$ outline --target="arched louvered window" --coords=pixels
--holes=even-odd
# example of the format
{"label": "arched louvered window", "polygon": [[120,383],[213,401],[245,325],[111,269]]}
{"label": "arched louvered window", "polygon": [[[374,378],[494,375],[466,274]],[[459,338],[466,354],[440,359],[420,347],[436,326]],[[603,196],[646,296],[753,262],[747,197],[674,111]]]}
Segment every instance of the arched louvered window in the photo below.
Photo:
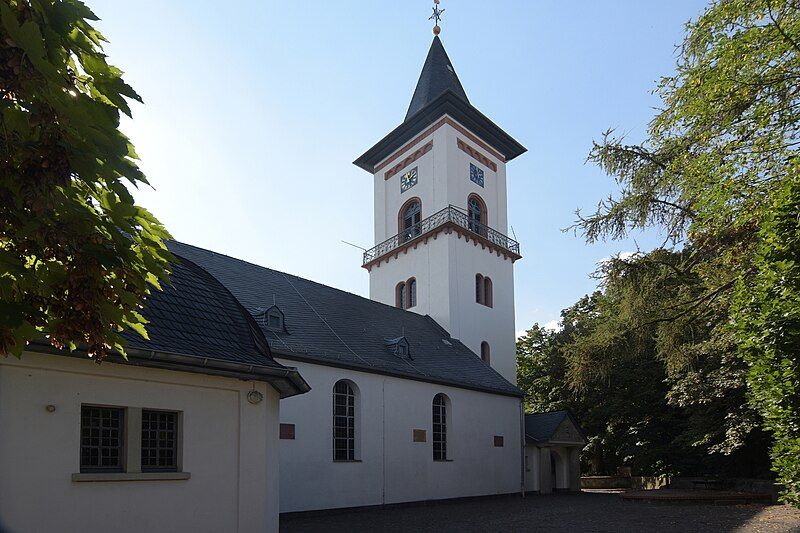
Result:
{"label": "arched louvered window", "polygon": [[488,343],[489,342],[483,341],[481,344],[481,358],[485,363],[490,364],[490,347]]}
{"label": "arched louvered window", "polygon": [[357,402],[357,391],[354,384],[346,380],[340,380],[334,385],[333,392],[333,460],[338,461],[352,461],[357,459]]}
{"label": "arched louvered window", "polygon": [[480,197],[476,194],[471,194],[468,198],[467,206],[468,220],[468,228],[472,231],[481,235],[486,235],[487,231],[486,231],[488,220],[486,205]]}
{"label": "arched louvered window", "polygon": [[412,277],[406,283],[406,287],[407,295],[406,304],[405,308],[411,308],[416,306],[417,300],[416,287],[417,289],[417,283],[416,279]]}
{"label": "arched louvered window", "polygon": [[448,460],[448,453],[447,440],[449,420],[448,417],[449,401],[446,395],[440,393],[435,395],[432,405],[432,429],[433,461],[444,461]]}
{"label": "arched louvered window", "polygon": [[421,234],[421,201],[417,198],[412,198],[404,204],[400,211],[399,222],[399,232],[400,242],[405,242],[414,238]]}
{"label": "arched louvered window", "polygon": [[491,279],[487,277],[484,277],[484,285],[483,290],[484,294],[483,299],[483,304],[489,307],[493,307],[493,287]]}
{"label": "arched louvered window", "polygon": [[476,274],[475,279],[475,301],[482,304],[484,296],[484,277],[480,274]]}

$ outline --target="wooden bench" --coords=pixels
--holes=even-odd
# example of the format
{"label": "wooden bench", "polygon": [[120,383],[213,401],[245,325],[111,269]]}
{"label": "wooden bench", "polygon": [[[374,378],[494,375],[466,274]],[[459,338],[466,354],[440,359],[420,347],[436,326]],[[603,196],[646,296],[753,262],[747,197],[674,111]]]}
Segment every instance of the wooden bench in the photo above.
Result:
{"label": "wooden bench", "polygon": [[701,479],[692,480],[693,488],[697,488],[700,484],[707,490],[713,489],[715,488],[720,489],[724,488],[724,481],[720,479],[711,477],[705,477]]}

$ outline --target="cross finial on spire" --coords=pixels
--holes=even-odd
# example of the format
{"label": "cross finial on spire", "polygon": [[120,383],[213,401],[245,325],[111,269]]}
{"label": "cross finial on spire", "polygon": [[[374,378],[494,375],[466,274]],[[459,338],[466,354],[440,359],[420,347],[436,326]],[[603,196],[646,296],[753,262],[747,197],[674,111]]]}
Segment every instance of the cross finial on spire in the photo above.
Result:
{"label": "cross finial on spire", "polygon": [[435,24],[433,31],[434,35],[438,35],[440,33],[441,29],[438,23],[439,23],[441,19],[441,15],[443,14],[445,10],[438,7],[440,0],[434,0],[433,13],[429,18],[429,20],[434,20]]}

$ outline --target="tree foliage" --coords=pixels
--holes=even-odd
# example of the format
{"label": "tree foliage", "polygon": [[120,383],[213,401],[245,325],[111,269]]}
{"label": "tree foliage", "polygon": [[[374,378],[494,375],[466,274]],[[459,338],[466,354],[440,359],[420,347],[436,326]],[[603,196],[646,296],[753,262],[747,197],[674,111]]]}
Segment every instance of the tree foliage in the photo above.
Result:
{"label": "tree foliage", "polygon": [[[786,498],[796,502],[800,454],[790,458],[786,450],[795,450],[799,411],[786,399],[798,377],[789,347],[779,348],[780,340],[797,334],[798,323],[787,319],[784,331],[766,327],[760,318],[796,304],[791,293],[771,285],[770,277],[782,271],[784,258],[769,250],[779,242],[772,228],[787,183],[797,180],[800,118],[800,4],[795,0],[717,0],[697,20],[688,22],[675,74],[662,79],[657,89],[664,106],[651,122],[645,142],[631,146],[609,132],[594,147],[589,158],[617,180],[622,192],[601,202],[594,214],[579,217],[577,227],[589,241],[626,236],[630,230],[654,226],[664,231],[674,260],[664,262],[657,251],[636,262],[613,261],[607,273],[608,278],[631,279],[627,301],[635,304],[626,312],[623,307],[624,328],[635,328],[649,335],[647,325],[658,325],[653,333],[658,357],[663,360],[671,382],[670,401],[695,404],[716,391],[739,398],[751,397],[753,409],[729,407],[722,427],[728,438],[717,440],[723,451],[754,432],[758,413],[775,436],[774,468],[787,487]],[[602,369],[607,355],[594,351],[583,358],[570,374],[577,386],[586,382],[594,365]],[[635,278],[643,267],[653,271],[648,283]],[[767,293],[776,298],[774,310],[761,305]],[[765,377],[777,373],[785,377],[775,380]],[[654,280],[660,292],[652,293]]]}
{"label": "tree foliage", "polygon": [[785,499],[800,507],[800,409],[800,180],[796,178],[786,182],[765,219],[759,233],[759,244],[755,258],[756,271],[750,284],[741,279],[737,287],[733,316],[742,355],[750,367],[750,395],[752,402],[764,415],[766,426],[776,436],[772,456],[775,466],[787,488]]}
{"label": "tree foliage", "polygon": [[122,79],[120,70],[108,63],[102,51],[103,37],[90,23],[98,18],[79,0],[0,0],[0,354],[20,354],[28,341],[44,335],[57,348],[83,346],[100,358],[112,348],[122,351],[121,329],[131,328],[146,336],[144,319],[137,311],[151,287],[167,277],[169,254],[164,245],[165,229],[148,211],[136,205],[126,186],[148,183],[136,163],[137,156],[129,140],[119,130],[120,111],[130,116],[128,99],[142,100]]}

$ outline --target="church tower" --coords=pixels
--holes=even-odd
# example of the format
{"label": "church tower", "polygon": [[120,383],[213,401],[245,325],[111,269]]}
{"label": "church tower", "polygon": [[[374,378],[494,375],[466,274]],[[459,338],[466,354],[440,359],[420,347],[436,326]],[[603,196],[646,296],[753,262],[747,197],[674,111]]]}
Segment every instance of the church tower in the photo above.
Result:
{"label": "church tower", "polygon": [[404,121],[353,163],[374,175],[374,232],[376,245],[364,254],[363,267],[369,271],[371,299],[431,317],[512,383],[516,383],[513,264],[520,256],[519,243],[508,237],[506,163],[525,152],[525,148],[471,105],[438,35],[438,25]]}

